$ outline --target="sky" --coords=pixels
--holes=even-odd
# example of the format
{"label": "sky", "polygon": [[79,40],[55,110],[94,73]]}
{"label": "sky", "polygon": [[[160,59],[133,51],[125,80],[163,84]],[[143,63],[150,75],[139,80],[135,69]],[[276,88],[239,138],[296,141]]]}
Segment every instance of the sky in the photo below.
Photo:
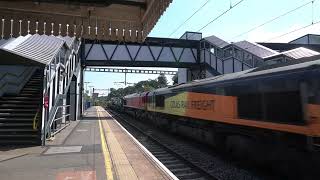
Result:
{"label": "sky", "polygon": [[[234,42],[244,40],[255,42],[288,42],[306,34],[320,34],[320,23],[316,24],[307,28],[295,31],[300,28],[320,21],[320,0],[314,0],[313,4],[311,0],[243,0],[243,1],[202,30],[203,37],[214,35],[229,42]],[[211,0],[196,14],[186,23],[184,23],[173,35],[172,33],[187,19],[208,0],[174,0],[164,13],[154,28],[149,35],[151,37],[179,38],[185,31],[197,31],[225,11],[239,2],[241,0]],[[85,82],[91,82],[90,85],[98,89],[117,88],[124,87],[124,85],[113,83],[124,81],[124,74],[106,73],[99,73],[85,72]],[[144,80],[157,78],[158,75],[127,74],[127,82],[134,83]],[[289,11],[305,4],[306,5],[300,8],[258,28],[248,33],[238,36],[243,33]],[[167,76],[168,80],[172,83],[171,76]],[[282,35],[292,31],[296,32]]]}

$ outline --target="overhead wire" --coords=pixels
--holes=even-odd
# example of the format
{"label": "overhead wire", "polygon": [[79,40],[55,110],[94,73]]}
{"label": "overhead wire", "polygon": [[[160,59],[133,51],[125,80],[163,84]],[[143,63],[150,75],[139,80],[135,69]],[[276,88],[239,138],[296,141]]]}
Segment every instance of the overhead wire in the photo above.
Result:
{"label": "overhead wire", "polygon": [[[303,7],[304,7],[309,4],[312,3],[312,8],[313,10],[313,5],[314,1],[318,1],[316,0],[312,0],[295,8],[288,11],[280,15],[265,22],[255,27],[232,38],[226,41],[229,41],[236,38],[237,37],[241,36],[250,32],[263,26],[276,20],[297,10]],[[314,25],[320,23],[320,21],[314,23],[313,16],[312,17],[312,23],[294,30],[291,31],[280,35],[275,36],[267,40],[263,41],[264,42],[265,42],[278,38],[282,37],[287,35],[298,31]],[[246,50],[254,46],[255,45],[252,45],[250,46],[243,49]],[[217,45],[218,46],[222,45],[222,43]]]}
{"label": "overhead wire", "polygon": [[319,21],[315,22],[312,21],[312,23],[302,27],[298,28],[286,33],[273,37],[263,42],[267,42],[274,39],[282,37],[287,35],[301,30],[315,25],[320,23],[320,19]]}
{"label": "overhead wire", "polygon": [[190,16],[182,23],[168,36],[170,37],[174,34],[185,24],[195,15],[202,9],[211,1],[209,0],[208,0],[200,7]]}
{"label": "overhead wire", "polygon": [[307,6],[309,4],[314,2],[314,0],[310,1],[292,9],[278,16],[268,20],[263,23],[261,23],[261,24],[250,29],[237,35],[233,37],[226,41],[229,41],[242,36],[257,29],[278,19],[292,13],[293,12],[294,12],[302,8],[303,7]]}
{"label": "overhead wire", "polygon": [[197,32],[200,32],[201,31],[209,25],[216,21],[217,20],[221,17],[226,14],[231,10],[237,6],[245,0],[241,0],[239,1],[234,5],[233,6],[231,5],[229,9],[226,10],[212,20],[210,21],[198,30]]}
{"label": "overhead wire", "polygon": [[[282,34],[280,35],[275,36],[264,41],[261,42],[266,43],[267,43],[267,42],[277,38],[279,38],[290,34],[304,29],[315,25],[320,23],[320,20],[316,22],[312,22],[312,23],[307,25],[293,30]],[[256,46],[254,42],[253,44],[252,44],[245,48],[242,49],[247,50],[252,47]]]}
{"label": "overhead wire", "polygon": [[314,22],[314,1],[316,0],[313,0],[312,3],[312,25]]}
{"label": "overhead wire", "polygon": [[[264,41],[262,42],[266,43],[271,40],[282,37],[287,35],[301,30],[315,25],[320,23],[320,20],[316,22],[312,22],[312,23],[307,25],[293,30],[286,33],[280,34],[282,35],[275,36]],[[254,42],[253,44],[252,44],[245,48],[242,49],[247,50],[252,47],[256,46]]]}
{"label": "overhead wire", "polygon": [[[315,25],[320,23],[320,20],[316,22],[312,22],[312,23],[307,25],[293,30],[282,34],[280,35],[275,36],[266,40],[262,41],[263,43],[267,43],[267,42],[277,38],[280,38],[290,34],[301,30]],[[247,50],[252,47],[256,46],[255,43],[252,43],[252,44],[245,48],[241,48],[244,50]]]}

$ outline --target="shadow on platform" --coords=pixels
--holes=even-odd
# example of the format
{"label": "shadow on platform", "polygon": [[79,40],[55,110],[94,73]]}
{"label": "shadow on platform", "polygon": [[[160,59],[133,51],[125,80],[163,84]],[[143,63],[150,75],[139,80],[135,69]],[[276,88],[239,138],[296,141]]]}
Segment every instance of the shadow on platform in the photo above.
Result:
{"label": "shadow on platform", "polygon": [[88,120],[92,121],[103,120],[112,120],[114,119],[110,116],[111,117],[101,117],[95,116],[97,117],[93,116],[89,116],[91,117],[84,117],[79,121],[84,121]]}
{"label": "shadow on platform", "polygon": [[33,147],[40,146],[38,145],[2,145],[0,148],[0,152],[11,151],[11,150],[20,149]]}

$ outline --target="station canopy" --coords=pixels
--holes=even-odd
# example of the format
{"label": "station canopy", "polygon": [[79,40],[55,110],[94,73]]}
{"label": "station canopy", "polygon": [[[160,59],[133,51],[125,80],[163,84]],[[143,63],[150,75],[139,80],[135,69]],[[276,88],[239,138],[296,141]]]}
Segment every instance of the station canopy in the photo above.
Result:
{"label": "station canopy", "polygon": [[2,38],[17,37],[21,35],[40,33],[39,34],[70,36],[80,36],[87,39],[110,40],[119,40],[136,42],[143,41],[153,28],[162,14],[173,0],[70,0],[66,1],[60,0],[42,0],[0,1],[0,15],[2,18],[0,24],[3,28],[1,34]]}

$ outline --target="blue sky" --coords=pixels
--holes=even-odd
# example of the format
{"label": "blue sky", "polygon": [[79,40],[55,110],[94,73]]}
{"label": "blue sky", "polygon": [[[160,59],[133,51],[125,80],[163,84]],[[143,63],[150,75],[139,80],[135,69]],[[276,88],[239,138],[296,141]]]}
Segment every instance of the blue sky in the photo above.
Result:
{"label": "blue sky", "polygon": [[[271,39],[280,35],[294,30],[312,23],[312,18],[314,22],[320,21],[320,0],[315,0],[313,4],[313,14],[312,11],[312,3],[309,4],[295,11],[276,20],[240,37],[232,38],[240,34],[269,20],[306,3],[311,2],[311,0],[245,0],[236,7],[201,31],[204,37],[214,35],[230,42],[245,40],[256,42],[263,42],[272,39],[272,42],[287,42],[308,33],[315,34],[320,34],[320,23],[305,29],[287,35],[280,38]],[[174,0],[160,19],[157,24],[149,35],[153,37],[167,37],[183,22],[208,0]],[[186,31],[197,31],[207,23],[229,8],[231,4],[236,4],[240,0],[209,0],[209,3],[203,8],[176,32],[170,38],[178,38]],[[98,88],[118,88],[123,86],[116,85],[112,82],[124,81],[124,74],[102,73],[98,73],[86,72],[85,77],[85,81],[93,82],[90,84]],[[136,82],[150,78],[155,79],[157,75],[128,74],[127,78],[128,82]],[[167,79],[172,79],[168,75]]]}

